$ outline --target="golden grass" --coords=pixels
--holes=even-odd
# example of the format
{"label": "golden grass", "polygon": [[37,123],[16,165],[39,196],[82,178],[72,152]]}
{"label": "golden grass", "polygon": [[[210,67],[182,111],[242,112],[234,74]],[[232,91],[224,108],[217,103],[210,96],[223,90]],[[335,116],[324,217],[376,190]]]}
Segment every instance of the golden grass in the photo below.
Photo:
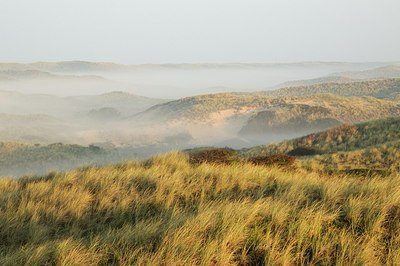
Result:
{"label": "golden grass", "polygon": [[66,173],[60,173],[39,178],[25,178],[18,180],[0,179],[0,265],[220,265],[400,265],[400,176],[361,178],[342,176],[327,176],[319,174],[246,164],[222,165],[205,164],[194,166],[189,164],[184,154],[174,152],[142,162],[134,161],[112,166],[79,169]]}

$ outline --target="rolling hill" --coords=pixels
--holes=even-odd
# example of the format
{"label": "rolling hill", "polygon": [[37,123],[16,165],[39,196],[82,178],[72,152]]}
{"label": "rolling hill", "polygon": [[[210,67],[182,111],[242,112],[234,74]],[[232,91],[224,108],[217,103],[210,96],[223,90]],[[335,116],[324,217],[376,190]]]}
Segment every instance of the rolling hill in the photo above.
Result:
{"label": "rolling hill", "polygon": [[46,72],[59,73],[74,73],[78,72],[83,73],[85,72],[88,73],[96,71],[104,71],[119,70],[124,68],[124,65],[104,62],[98,62],[76,61],[62,61],[58,62],[39,62],[23,64],[21,63],[0,63],[0,70],[9,70],[20,71],[33,70]]}
{"label": "rolling hill", "polygon": [[302,137],[280,143],[257,147],[248,150],[249,154],[256,153],[268,154],[279,153],[287,153],[294,149],[302,147],[313,149],[318,154],[331,153],[341,151],[346,151],[378,145],[400,140],[400,117],[394,117],[392,118],[382,119],[353,125],[347,124],[324,131],[323,132],[315,133]]}
{"label": "rolling hill", "polygon": [[393,171],[400,171],[400,117],[394,117],[352,125],[348,124],[343,125],[321,132],[279,143],[260,146],[242,150],[242,155],[246,157],[253,156],[263,156],[275,154],[286,154],[304,157],[305,163],[309,167],[318,167],[318,164],[327,169],[333,170],[370,169],[375,169]]}
{"label": "rolling hill", "polygon": [[104,149],[93,145],[88,147],[77,145],[69,145],[58,143],[47,145],[34,145],[2,142],[0,145],[0,175],[7,176],[19,177],[26,174],[32,174],[39,175],[46,174],[51,171],[55,170],[59,171],[71,169],[78,166],[90,165],[98,163],[108,163],[122,160],[117,151]]}
{"label": "rolling hill", "polygon": [[260,92],[260,94],[278,97],[279,96],[308,96],[323,93],[330,93],[342,96],[370,96],[380,98],[392,98],[400,93],[400,79],[377,79],[379,80],[356,81],[319,83],[315,84],[291,87],[287,87],[271,91]]}
{"label": "rolling hill", "polygon": [[329,128],[342,123],[355,123],[392,116],[396,116],[400,115],[400,107],[398,101],[385,100],[369,97],[344,97],[331,94],[319,94],[311,96],[303,97],[284,98],[286,103],[264,111],[261,111],[251,117],[240,132],[242,136],[257,136],[280,135],[285,133],[290,136],[305,134]]}
{"label": "rolling hill", "polygon": [[365,70],[359,71],[341,72],[333,73],[329,75],[317,78],[304,80],[298,80],[285,82],[274,87],[275,89],[294,87],[298,87],[314,85],[326,83],[334,83],[338,84],[373,80],[387,79],[400,78],[400,65],[388,65],[372,69]]}
{"label": "rolling hill", "polygon": [[64,86],[58,82],[54,82],[47,87],[43,82],[36,82],[35,86],[27,86],[33,84],[12,84],[13,88],[0,85],[0,89],[13,89],[25,92],[54,94],[56,90],[59,94],[63,91],[64,95],[89,94],[96,94],[121,90],[154,98],[161,98],[174,99],[208,93],[216,92],[215,89],[206,88],[229,88],[229,92],[250,92],[259,90],[263,88],[271,88],[281,83],[293,80],[301,80],[318,78],[332,73],[357,71],[386,66],[389,63],[352,63],[330,62],[311,62],[272,64],[264,63],[230,63],[214,64],[210,63],[198,64],[154,64],[126,65],[102,62],[68,61],[63,62],[40,62],[28,64],[6,63],[0,63],[0,71],[36,71],[47,72],[55,75],[82,76],[95,75],[115,82],[70,82]]}
{"label": "rolling hill", "polygon": [[330,94],[319,94],[299,97],[289,96],[275,97],[255,94],[241,93],[224,93],[198,96],[185,98],[153,106],[147,110],[132,117],[132,121],[150,121],[170,127],[187,128],[192,136],[196,139],[203,139],[212,138],[216,142],[203,144],[210,145],[223,142],[229,139],[242,138],[250,140],[246,145],[257,143],[263,143],[297,137],[336,126],[343,123],[355,123],[392,116],[400,115],[400,106],[397,99],[378,99],[374,97],[347,97]]}
{"label": "rolling hill", "polygon": [[277,104],[280,100],[268,96],[262,97],[244,93],[219,93],[217,94],[209,94],[184,98],[156,105],[141,113],[137,114],[134,118],[139,119],[153,119],[161,121],[175,120],[177,119],[191,121],[195,120],[198,121],[207,120],[214,113],[227,110],[231,110],[233,115],[237,115],[249,112],[253,110],[262,109]]}
{"label": "rolling hill", "polygon": [[29,94],[12,91],[0,91],[0,112],[12,114],[44,114],[67,118],[75,117],[78,115],[80,116],[87,113],[93,109],[106,108],[113,108],[120,112],[122,116],[130,116],[136,113],[143,111],[156,104],[162,103],[168,101],[163,99],[154,99],[136,95],[121,91],[117,91],[96,95],[87,95],[63,97],[50,94]]}
{"label": "rolling hill", "polygon": [[335,73],[331,75],[333,76],[337,76],[345,78],[356,79],[379,79],[396,78],[400,78],[400,65],[386,65],[388,66],[383,66],[381,67],[368,70],[359,71],[345,72]]}

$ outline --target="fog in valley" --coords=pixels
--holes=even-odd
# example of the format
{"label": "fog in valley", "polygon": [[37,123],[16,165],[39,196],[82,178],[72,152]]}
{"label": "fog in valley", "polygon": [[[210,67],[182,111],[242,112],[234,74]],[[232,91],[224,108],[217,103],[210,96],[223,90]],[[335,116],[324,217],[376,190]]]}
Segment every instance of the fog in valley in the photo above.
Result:
{"label": "fog in valley", "polygon": [[20,176],[26,173],[37,174],[84,165],[109,163],[135,158],[145,158],[161,152],[209,146],[242,149],[306,135],[347,123],[351,124],[389,116],[399,111],[398,78],[400,78],[398,24],[398,1],[388,0],[383,4],[371,1],[272,1],[206,1],[191,2],[179,0],[164,1],[56,1],[46,0],[34,1],[22,0],[0,2],[0,34],[2,41],[0,48],[0,175]]}
{"label": "fog in valley", "polygon": [[[310,99],[273,97],[273,93],[280,93],[280,88],[306,85],[328,81],[352,82],[374,78],[394,78],[400,75],[399,67],[390,63],[305,63],[283,64],[216,64],[126,65],[73,61],[69,62],[21,64],[0,64],[0,138],[4,149],[14,150],[10,143],[26,145],[15,150],[13,160],[19,156],[22,163],[27,154],[37,154],[38,150],[44,154],[55,154],[51,160],[37,158],[33,165],[9,163],[11,154],[3,155],[3,174],[21,174],[36,170],[45,171],[61,169],[93,163],[104,163],[136,158],[142,158],[170,150],[209,146],[243,148],[279,141],[323,130],[344,123],[330,114],[320,110],[325,103],[317,99],[310,104]],[[309,121],[306,116],[315,117],[317,111],[317,120]],[[69,150],[79,144],[79,150]]]}
{"label": "fog in valley", "polygon": [[122,65],[107,63],[94,63],[78,61],[71,62],[20,64],[0,64],[0,89],[16,91],[31,94],[47,94],[63,96],[93,95],[116,91],[123,91],[138,95],[155,98],[172,99],[210,93],[229,92],[246,92],[266,90],[277,87],[286,81],[312,79],[338,72],[365,70],[386,65],[389,63],[318,63],[318,62],[287,64],[191,64],[137,65]]}

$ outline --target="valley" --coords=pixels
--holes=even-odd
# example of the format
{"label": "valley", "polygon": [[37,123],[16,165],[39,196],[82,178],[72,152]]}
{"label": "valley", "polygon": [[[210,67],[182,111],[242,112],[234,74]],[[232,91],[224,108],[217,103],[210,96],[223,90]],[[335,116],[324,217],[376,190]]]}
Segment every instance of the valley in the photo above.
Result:
{"label": "valley", "polygon": [[[347,72],[335,72],[327,76],[308,81],[293,81],[297,85],[265,91],[241,92],[231,92],[197,95],[176,99],[163,99],[140,96],[124,91],[112,91],[99,94],[62,95],[42,93],[30,93],[7,90],[0,90],[0,140],[5,143],[18,143],[32,147],[19,152],[15,157],[3,154],[3,175],[42,174],[47,171],[71,169],[75,166],[108,163],[129,159],[138,159],[175,149],[179,150],[197,147],[230,147],[236,149],[250,149],[254,146],[283,141],[322,131],[342,125],[359,123],[396,116],[400,116],[400,80],[395,78],[399,69],[391,65],[368,70],[354,71],[364,65],[326,64],[322,69],[333,67],[347,70]],[[71,79],[92,78],[108,82],[107,77],[97,76],[101,73],[139,71],[138,69],[177,69],[181,71],[205,69],[215,70],[230,69],[234,72],[243,68],[269,69],[275,67],[302,68],[307,69],[318,66],[313,64],[297,65],[199,65],[131,66],[77,62],[49,63],[1,65],[2,73],[0,84],[6,84],[11,80],[24,86],[24,82],[49,78],[64,84],[66,78]],[[58,161],[52,161],[51,156],[40,159],[47,164],[40,172],[40,165],[30,157],[25,157],[22,153],[32,154],[36,152],[52,154],[54,149],[48,147],[58,143],[62,144],[59,148],[70,154],[69,146],[78,145],[82,151],[94,146],[104,150],[102,154],[85,153],[82,157],[63,157]],[[25,159],[29,163],[20,171],[16,170]],[[340,155],[343,161],[350,155]],[[343,82],[338,79],[348,79]],[[331,159],[321,158],[326,161]]]}

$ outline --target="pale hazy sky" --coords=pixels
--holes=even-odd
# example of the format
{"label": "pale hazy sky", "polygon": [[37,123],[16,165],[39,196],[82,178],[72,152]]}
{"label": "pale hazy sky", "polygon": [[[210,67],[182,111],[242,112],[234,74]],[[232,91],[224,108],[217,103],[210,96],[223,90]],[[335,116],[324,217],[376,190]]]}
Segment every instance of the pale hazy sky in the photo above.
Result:
{"label": "pale hazy sky", "polygon": [[338,61],[400,61],[400,0],[185,0],[0,0],[0,61],[14,61],[21,62],[71,60],[108,61],[124,63],[236,62]]}

